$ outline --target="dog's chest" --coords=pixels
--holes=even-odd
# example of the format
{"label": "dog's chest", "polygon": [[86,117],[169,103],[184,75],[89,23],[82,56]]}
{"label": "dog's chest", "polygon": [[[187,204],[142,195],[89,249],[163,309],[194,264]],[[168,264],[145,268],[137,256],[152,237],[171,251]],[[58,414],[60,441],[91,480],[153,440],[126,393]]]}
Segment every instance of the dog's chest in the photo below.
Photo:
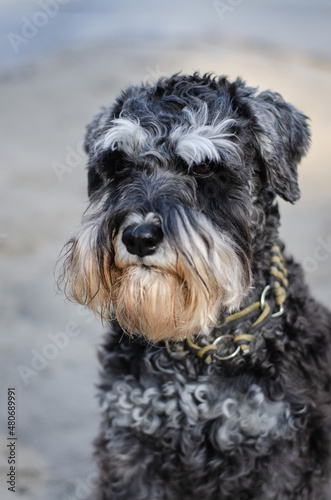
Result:
{"label": "dog's chest", "polygon": [[195,380],[180,372],[167,373],[145,372],[139,380],[129,375],[115,381],[110,392],[104,393],[104,408],[112,422],[112,426],[132,431],[141,437],[156,439],[165,446],[173,449],[178,446],[182,447],[183,442],[196,443],[200,446],[207,441],[213,448],[224,451],[233,449],[241,445],[254,446],[261,453],[266,452],[277,439],[289,439],[293,436],[295,425],[289,402],[283,401],[270,401],[256,382],[247,382],[239,387],[237,379],[232,381],[198,376]]}

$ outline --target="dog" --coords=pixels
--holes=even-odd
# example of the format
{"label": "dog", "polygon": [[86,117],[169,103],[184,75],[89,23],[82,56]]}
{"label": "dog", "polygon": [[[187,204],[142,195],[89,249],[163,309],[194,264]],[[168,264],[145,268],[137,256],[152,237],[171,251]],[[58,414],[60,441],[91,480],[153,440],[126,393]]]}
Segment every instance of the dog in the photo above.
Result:
{"label": "dog", "polygon": [[331,314],[311,297],[300,266],[287,254],[278,234],[280,216],[276,196],[294,204],[300,197],[296,168],[311,142],[307,117],[276,93],[249,87],[240,79],[230,82],[226,77],[194,74],[190,76],[177,74],[154,84],[128,87],[110,106],[101,109],[87,129],[85,147],[88,157],[88,192],[90,203],[80,230],[65,246],[59,282],[68,298],[88,307],[108,325],[105,342],[99,353],[102,369],[99,394],[103,420],[95,451],[99,474],[96,497],[100,500],[286,500],[326,500],[330,449],[330,354]]}

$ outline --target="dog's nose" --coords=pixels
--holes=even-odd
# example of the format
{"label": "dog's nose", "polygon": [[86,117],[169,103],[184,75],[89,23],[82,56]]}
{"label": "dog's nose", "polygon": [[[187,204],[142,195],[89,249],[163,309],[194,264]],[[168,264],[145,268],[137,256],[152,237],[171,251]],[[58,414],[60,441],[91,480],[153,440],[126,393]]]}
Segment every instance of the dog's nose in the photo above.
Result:
{"label": "dog's nose", "polygon": [[140,257],[144,257],[153,254],[159,244],[163,239],[163,233],[161,227],[157,225],[149,223],[144,224],[136,225],[130,225],[123,231],[122,240],[127,249],[130,254],[136,255]]}

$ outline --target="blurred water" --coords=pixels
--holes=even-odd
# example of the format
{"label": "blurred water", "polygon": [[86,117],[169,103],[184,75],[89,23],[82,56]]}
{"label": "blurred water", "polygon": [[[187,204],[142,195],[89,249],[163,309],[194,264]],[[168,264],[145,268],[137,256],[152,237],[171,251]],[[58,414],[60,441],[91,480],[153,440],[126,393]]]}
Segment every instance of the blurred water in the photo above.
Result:
{"label": "blurred water", "polygon": [[150,0],[0,0],[0,71],[12,68],[47,53],[82,45],[90,45],[109,41],[114,44],[152,44],[156,43],[171,44],[199,42],[199,40],[213,40],[219,44],[224,38],[238,41],[304,51],[316,56],[331,59],[331,0],[290,0],[270,1],[254,0],[169,0],[165,2]]}

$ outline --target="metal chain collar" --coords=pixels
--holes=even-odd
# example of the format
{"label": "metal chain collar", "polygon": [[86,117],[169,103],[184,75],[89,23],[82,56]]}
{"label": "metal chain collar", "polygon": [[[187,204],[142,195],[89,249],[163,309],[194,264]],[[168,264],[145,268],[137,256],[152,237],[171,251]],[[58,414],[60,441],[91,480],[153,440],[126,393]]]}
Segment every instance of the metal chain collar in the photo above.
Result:
{"label": "metal chain collar", "polygon": [[[213,343],[203,347],[198,346],[190,336],[186,340],[186,345],[188,350],[196,355],[206,363],[209,364],[217,360],[222,361],[228,360],[238,356],[240,352],[244,355],[250,352],[250,344],[254,337],[255,332],[264,324],[272,318],[280,317],[284,312],[284,305],[288,284],[288,274],[280,247],[275,243],[271,249],[269,276],[269,284],[263,289],[259,301],[255,302],[243,310],[228,316],[217,328],[225,330],[234,327],[237,323],[256,315],[256,311],[261,311],[259,315],[246,332],[238,334],[224,333],[216,338]],[[280,309],[276,312],[272,313],[270,304],[267,300],[267,295],[272,292],[273,293],[275,302]],[[233,345],[233,351],[227,354],[226,345],[230,341]]]}

